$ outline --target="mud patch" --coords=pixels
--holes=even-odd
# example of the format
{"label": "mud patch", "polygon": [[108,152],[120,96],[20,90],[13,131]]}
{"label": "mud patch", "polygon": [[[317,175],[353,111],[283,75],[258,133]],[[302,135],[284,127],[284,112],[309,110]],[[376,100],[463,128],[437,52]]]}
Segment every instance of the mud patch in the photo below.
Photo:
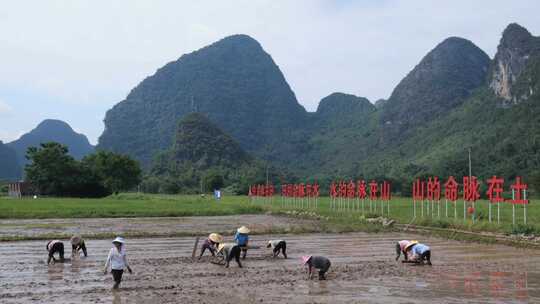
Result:
{"label": "mud patch", "polygon": [[210,232],[233,233],[240,225],[248,225],[254,233],[270,233],[274,231],[279,231],[283,233],[309,231],[320,231],[316,220],[305,220],[288,217],[265,215],[235,215],[233,216],[191,217],[165,217],[131,218],[61,219],[15,220],[0,220],[0,239],[16,238],[21,239],[30,239],[54,237],[68,237],[74,234],[81,234],[91,238],[99,237],[103,235],[152,236],[169,236],[206,234]]}

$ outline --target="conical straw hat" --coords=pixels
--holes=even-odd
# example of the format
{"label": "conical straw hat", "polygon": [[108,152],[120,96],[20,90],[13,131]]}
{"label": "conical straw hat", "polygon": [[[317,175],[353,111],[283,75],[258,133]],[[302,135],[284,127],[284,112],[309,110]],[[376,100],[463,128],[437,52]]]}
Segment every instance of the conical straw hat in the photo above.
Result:
{"label": "conical straw hat", "polygon": [[302,262],[304,266],[309,260],[310,260],[312,256],[310,255],[306,255],[308,256],[302,256]]}
{"label": "conical straw hat", "polygon": [[237,232],[240,233],[245,234],[249,234],[250,232],[250,230],[245,226],[243,226],[239,228],[238,227]]}
{"label": "conical straw hat", "polygon": [[208,238],[212,241],[216,243],[222,243],[223,241],[223,237],[219,234],[215,233],[211,233]]}
{"label": "conical straw hat", "polygon": [[408,244],[407,243],[407,247],[406,245],[404,250],[406,251],[414,245],[419,243],[417,242],[419,241],[413,240]]}

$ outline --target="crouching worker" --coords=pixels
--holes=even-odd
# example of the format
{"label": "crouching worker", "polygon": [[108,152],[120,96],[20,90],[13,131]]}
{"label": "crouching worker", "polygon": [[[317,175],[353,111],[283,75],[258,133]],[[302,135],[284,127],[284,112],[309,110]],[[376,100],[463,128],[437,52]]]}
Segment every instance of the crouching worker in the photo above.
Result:
{"label": "crouching worker", "polygon": [[267,245],[267,248],[272,248],[273,250],[273,256],[274,258],[278,256],[280,252],[280,250],[285,259],[287,259],[286,248],[286,242],[283,240],[270,240]]}
{"label": "crouching worker", "polygon": [[216,251],[219,244],[223,242],[223,237],[220,235],[216,233],[211,233],[208,237],[203,243],[201,247],[201,251],[200,255],[198,259],[200,260],[207,249],[209,250],[212,256],[215,256],[215,251]]}
{"label": "crouching worker", "polygon": [[395,260],[398,261],[401,254],[403,254],[404,258],[405,261],[409,260],[405,251],[405,247],[411,242],[407,240],[403,240],[398,242],[397,242],[395,247],[396,255],[396,256]]}
{"label": "crouching worker", "polygon": [[311,279],[312,277],[313,270],[314,268],[319,270],[319,280],[326,280],[325,274],[329,269],[331,265],[330,261],[328,258],[320,256],[303,256],[302,258],[303,264],[308,266],[308,279]]}
{"label": "crouching worker", "polygon": [[126,252],[124,246],[125,241],[122,237],[118,237],[113,240],[113,246],[110,251],[105,265],[104,274],[108,274],[107,273],[110,268],[115,284],[113,285],[113,289],[118,289],[121,283],[123,274],[125,267],[131,275],[132,271],[128,263],[126,256]]}
{"label": "crouching worker", "polygon": [[55,263],[58,261],[54,258],[54,254],[57,253],[59,254],[59,262],[63,263],[64,261],[64,243],[59,240],[52,240],[47,243],[46,248],[48,252],[48,255],[47,264],[50,264],[51,260]]}
{"label": "crouching worker", "polygon": [[242,268],[242,265],[240,261],[240,256],[241,248],[235,243],[224,243],[219,245],[218,249],[218,253],[222,254],[224,258],[225,262],[225,267],[228,268],[229,266],[230,261],[234,258],[236,261],[239,267]]}
{"label": "crouching worker", "polygon": [[86,248],[84,239],[80,238],[82,237],[77,235],[75,236],[73,236],[70,240],[72,247],[72,257],[79,254],[79,252],[81,249],[85,257],[87,257],[87,248]]}
{"label": "crouching worker", "polygon": [[248,233],[249,235],[250,231],[247,227],[243,226],[237,229],[237,233],[235,234],[234,239],[238,246],[240,246],[242,253],[242,259],[246,258],[248,248],[249,238]]}
{"label": "crouching worker", "polygon": [[408,256],[408,260],[402,262],[408,262],[422,264],[426,261],[428,265],[432,265],[431,260],[431,251],[429,246],[422,244],[417,241],[412,241],[405,247],[405,251]]}

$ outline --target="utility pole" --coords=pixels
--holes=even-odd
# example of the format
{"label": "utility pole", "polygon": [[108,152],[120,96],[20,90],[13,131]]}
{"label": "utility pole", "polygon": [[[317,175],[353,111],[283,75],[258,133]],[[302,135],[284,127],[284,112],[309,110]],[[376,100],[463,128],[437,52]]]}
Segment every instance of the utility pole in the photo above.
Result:
{"label": "utility pole", "polygon": [[270,184],[269,183],[269,167],[267,163],[266,168],[266,185]]}
{"label": "utility pole", "polygon": [[203,180],[201,176],[200,185],[200,193],[203,194],[204,193],[203,190]]}
{"label": "utility pole", "polygon": [[469,169],[469,180],[472,176],[472,169],[471,152],[471,147],[468,148],[468,153]]}

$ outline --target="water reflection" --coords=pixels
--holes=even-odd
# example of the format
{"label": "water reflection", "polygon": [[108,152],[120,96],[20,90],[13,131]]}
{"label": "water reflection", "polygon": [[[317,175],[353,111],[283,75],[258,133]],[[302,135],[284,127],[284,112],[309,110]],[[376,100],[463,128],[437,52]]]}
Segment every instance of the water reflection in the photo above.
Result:
{"label": "water reflection", "polygon": [[112,304],[120,304],[122,303],[121,298],[120,291],[113,290],[112,295],[113,293],[113,299]]}
{"label": "water reflection", "polygon": [[453,273],[446,273],[440,277],[443,280],[439,280],[440,288],[445,289],[452,294],[457,294],[461,293],[469,297],[486,297],[494,299],[507,298],[511,298],[521,300],[526,300],[530,298],[529,277],[529,272],[509,272],[494,271],[490,272]]}
{"label": "water reflection", "polygon": [[64,276],[64,264],[62,263],[56,263],[48,266],[48,271],[47,269],[48,275],[49,282],[50,281],[62,280]]}

